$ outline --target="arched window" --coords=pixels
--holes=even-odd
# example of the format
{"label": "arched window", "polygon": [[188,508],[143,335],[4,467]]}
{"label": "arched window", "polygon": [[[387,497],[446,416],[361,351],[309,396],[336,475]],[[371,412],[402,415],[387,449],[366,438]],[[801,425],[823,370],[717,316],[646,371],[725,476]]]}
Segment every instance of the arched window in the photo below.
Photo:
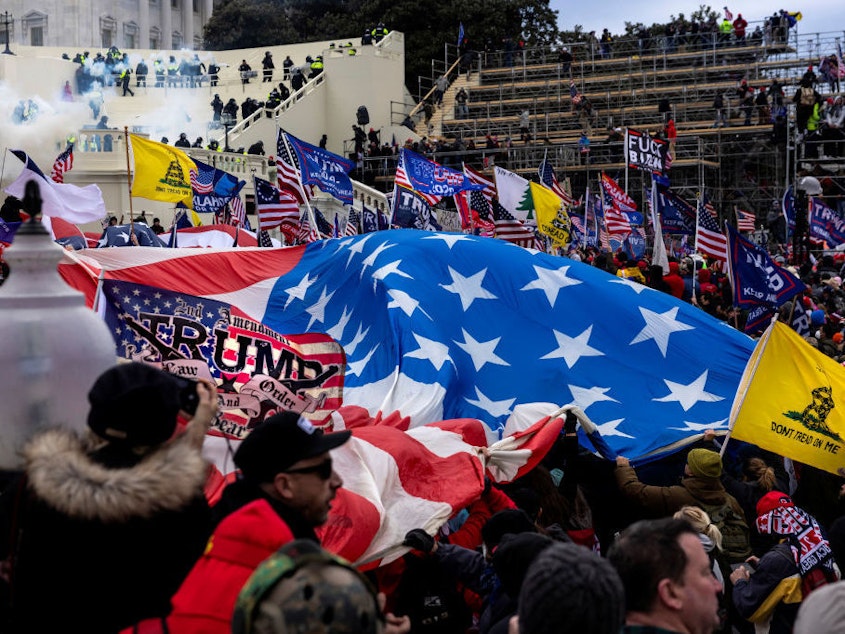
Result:
{"label": "arched window", "polygon": [[172,41],[171,48],[174,50],[178,50],[182,48],[183,37],[180,31],[172,31]]}

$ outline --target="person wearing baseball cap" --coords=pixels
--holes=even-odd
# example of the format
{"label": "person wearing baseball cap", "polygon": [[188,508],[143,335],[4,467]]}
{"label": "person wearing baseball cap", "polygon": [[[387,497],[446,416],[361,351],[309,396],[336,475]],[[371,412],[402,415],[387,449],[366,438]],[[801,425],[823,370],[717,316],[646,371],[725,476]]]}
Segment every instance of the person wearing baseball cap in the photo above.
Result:
{"label": "person wearing baseball cap", "polygon": [[329,452],[345,443],[352,433],[347,430],[326,434],[306,419],[293,412],[280,412],[270,417],[253,429],[241,443],[234,455],[235,465],[240,469],[241,477],[225,489],[219,503],[214,507],[215,521],[219,520],[252,500],[264,498],[290,526],[295,536],[316,539],[313,529],[325,522],[337,491],[342,485],[342,480],[332,467],[332,460]]}
{"label": "person wearing baseball cap", "polygon": [[246,581],[264,559],[292,540],[305,540],[320,544],[314,529],[326,522],[333,501],[343,481],[333,468],[330,452],[347,442],[351,434],[348,430],[326,434],[295,412],[280,412],[269,417],[253,429],[234,453],[234,462],[240,471],[239,477],[223,490],[220,501],[211,509],[216,527],[203,554],[172,599],[173,609],[167,621],[169,634],[193,634],[200,631],[210,634],[229,634],[232,614],[238,594]]}

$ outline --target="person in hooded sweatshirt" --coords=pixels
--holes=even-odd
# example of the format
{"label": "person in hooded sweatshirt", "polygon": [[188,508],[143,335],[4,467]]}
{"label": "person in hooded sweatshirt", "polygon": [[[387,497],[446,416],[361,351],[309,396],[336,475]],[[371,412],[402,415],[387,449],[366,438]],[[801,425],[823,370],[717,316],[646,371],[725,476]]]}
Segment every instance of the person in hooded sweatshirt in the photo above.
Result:
{"label": "person in hooded sweatshirt", "polygon": [[[0,496],[0,561],[5,561],[1,595],[6,599],[0,610],[0,631],[7,633],[82,632],[89,634],[112,634],[146,620],[161,620],[171,611],[170,598],[203,551],[212,528],[211,515],[203,490],[209,468],[201,453],[202,441],[217,411],[217,392],[212,382],[182,382],[155,367],[140,363],[122,363],[101,374],[87,395],[91,405],[86,434],[62,428],[47,429],[37,432],[23,448],[24,469]],[[175,435],[178,417],[188,421],[183,433]]]}

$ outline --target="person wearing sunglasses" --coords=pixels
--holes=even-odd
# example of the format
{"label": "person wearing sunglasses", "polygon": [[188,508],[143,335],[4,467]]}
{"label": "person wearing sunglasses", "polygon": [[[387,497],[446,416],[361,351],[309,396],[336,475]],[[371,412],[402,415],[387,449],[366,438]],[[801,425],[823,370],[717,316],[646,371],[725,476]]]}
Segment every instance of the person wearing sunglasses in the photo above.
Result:
{"label": "person wearing sunglasses", "polygon": [[173,609],[167,623],[170,634],[202,632],[226,634],[230,632],[232,612],[239,592],[257,566],[283,545],[295,539],[304,539],[319,544],[315,528],[325,523],[342,480],[334,470],[330,451],[346,443],[352,433],[348,430],[332,433],[325,433],[294,412],[281,412],[270,417],[254,428],[241,443],[234,455],[234,462],[240,471],[237,479],[225,488],[218,503],[212,509],[216,528],[205,551],[172,600]]}

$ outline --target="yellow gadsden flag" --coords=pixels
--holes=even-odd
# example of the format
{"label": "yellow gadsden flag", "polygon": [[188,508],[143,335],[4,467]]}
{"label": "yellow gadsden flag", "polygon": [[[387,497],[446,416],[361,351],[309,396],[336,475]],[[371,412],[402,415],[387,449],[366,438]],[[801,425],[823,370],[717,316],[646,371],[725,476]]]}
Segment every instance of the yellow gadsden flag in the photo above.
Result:
{"label": "yellow gadsden flag", "polygon": [[789,327],[776,321],[760,339],[746,367],[731,412],[731,437],[749,442],[800,462],[834,473],[845,465],[845,368],[811,346]]}
{"label": "yellow gadsden flag", "polygon": [[195,164],[186,153],[177,148],[130,134],[130,141],[134,159],[135,172],[132,187],[132,196],[176,203],[180,202],[190,209],[193,209],[193,194],[190,181],[190,171],[197,169]]}
{"label": "yellow gadsden flag", "polygon": [[565,247],[569,244],[571,235],[571,223],[568,214],[564,208],[560,197],[549,189],[539,184],[531,182],[530,187],[538,230],[543,234],[549,237],[556,246]]}

